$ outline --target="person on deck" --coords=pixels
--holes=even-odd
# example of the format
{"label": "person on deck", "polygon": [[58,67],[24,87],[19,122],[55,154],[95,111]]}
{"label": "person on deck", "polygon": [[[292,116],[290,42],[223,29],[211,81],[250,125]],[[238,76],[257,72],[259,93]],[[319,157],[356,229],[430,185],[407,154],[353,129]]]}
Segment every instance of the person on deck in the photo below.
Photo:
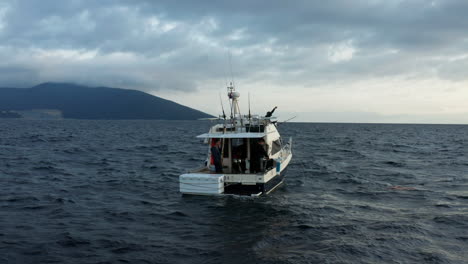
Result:
{"label": "person on deck", "polygon": [[219,139],[215,139],[215,144],[212,148],[211,146],[211,155],[212,155],[215,167],[216,173],[223,173],[222,162],[221,152],[220,148],[221,144],[221,140]]}
{"label": "person on deck", "polygon": [[233,170],[237,172],[238,173],[245,173],[246,169],[246,164],[245,160],[247,157],[247,152],[246,145],[244,144],[243,144],[233,147]]}
{"label": "person on deck", "polygon": [[252,146],[250,168],[251,173],[256,173],[264,171],[261,167],[262,162],[261,161],[262,158],[268,158],[269,157],[265,149],[265,142],[263,138],[260,138],[257,142],[257,143]]}

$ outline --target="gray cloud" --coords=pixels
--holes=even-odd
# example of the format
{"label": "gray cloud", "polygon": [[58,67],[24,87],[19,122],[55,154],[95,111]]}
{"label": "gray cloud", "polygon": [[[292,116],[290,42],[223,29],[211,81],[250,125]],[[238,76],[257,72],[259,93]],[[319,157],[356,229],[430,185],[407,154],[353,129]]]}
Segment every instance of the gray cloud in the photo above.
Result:
{"label": "gray cloud", "polygon": [[314,85],[335,80],[346,82],[371,78],[395,76],[420,79],[436,77],[453,81],[466,81],[468,76],[464,70],[454,70],[466,64],[466,60],[452,59],[468,53],[468,19],[468,2],[462,0],[364,1],[333,0],[329,1],[168,1],[133,0],[107,1],[32,1],[19,0],[5,2],[0,8],[0,62],[0,81],[12,85],[34,84],[40,81],[70,81],[93,84],[125,86],[146,90],[170,89],[191,91],[202,88],[205,81],[223,79],[227,70],[227,51],[233,52],[235,76],[245,82],[252,81],[270,80],[281,84]]}
{"label": "gray cloud", "polygon": [[15,88],[17,87],[21,88],[25,87],[29,87],[31,83],[37,82],[39,79],[38,73],[35,69],[26,68],[22,66],[17,66],[9,65],[8,67],[0,66],[0,87],[11,87]]}

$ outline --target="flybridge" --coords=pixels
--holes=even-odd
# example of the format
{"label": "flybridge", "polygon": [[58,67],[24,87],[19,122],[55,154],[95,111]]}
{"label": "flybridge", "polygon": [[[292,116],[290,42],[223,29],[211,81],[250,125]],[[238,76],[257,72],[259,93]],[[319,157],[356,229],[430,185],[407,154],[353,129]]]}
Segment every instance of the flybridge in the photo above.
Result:
{"label": "flybridge", "polygon": [[198,195],[227,194],[256,196],[270,192],[282,184],[286,169],[292,157],[292,138],[287,142],[283,141],[278,131],[276,118],[272,116],[276,106],[264,116],[250,114],[250,97],[249,99],[249,115],[241,115],[239,104],[240,93],[236,91],[232,84],[227,87],[230,104],[230,115],[228,119],[222,105],[222,114],[219,119],[224,122],[212,126],[208,132],[196,137],[205,139],[205,143],[209,145],[207,158],[203,166],[188,173],[180,175],[179,180],[181,193]]}

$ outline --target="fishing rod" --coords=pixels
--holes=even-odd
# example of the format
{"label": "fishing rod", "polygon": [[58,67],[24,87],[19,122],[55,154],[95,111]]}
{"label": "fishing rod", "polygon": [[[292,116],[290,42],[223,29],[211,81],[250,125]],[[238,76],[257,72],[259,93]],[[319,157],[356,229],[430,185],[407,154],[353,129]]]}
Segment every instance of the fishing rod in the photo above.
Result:
{"label": "fishing rod", "polygon": [[[222,108],[224,122],[223,127],[223,134],[227,133],[226,132],[226,115],[224,109],[224,108],[220,92],[219,95],[220,101]],[[221,141],[222,146],[221,149],[221,157],[220,161],[221,163],[221,167],[223,166],[224,150],[225,140],[224,136]]]}
{"label": "fishing rod", "polygon": [[294,117],[288,119],[284,121],[278,122],[276,123],[281,124],[286,123],[296,118],[298,116],[294,116]]}
{"label": "fishing rod", "polygon": [[219,97],[221,106],[222,108],[223,118],[226,122],[226,115],[224,109],[223,103],[222,100],[221,95],[219,92]]}

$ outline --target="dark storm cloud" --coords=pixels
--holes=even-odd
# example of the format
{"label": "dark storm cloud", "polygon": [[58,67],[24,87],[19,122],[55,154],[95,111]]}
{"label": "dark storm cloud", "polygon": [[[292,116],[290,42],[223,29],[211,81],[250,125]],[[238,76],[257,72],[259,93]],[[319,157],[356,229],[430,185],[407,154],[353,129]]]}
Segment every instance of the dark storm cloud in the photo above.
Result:
{"label": "dark storm cloud", "polygon": [[[384,76],[408,76],[424,78],[439,72],[436,76],[453,80],[466,80],[467,76],[463,70],[446,72],[457,67],[458,60],[450,59],[467,53],[468,2],[460,0],[429,1],[425,0],[401,1],[336,1],[152,1],[148,0],[92,1],[19,1],[6,1],[0,7],[0,57],[4,58],[0,65],[1,81],[12,83],[46,81],[79,81],[85,83],[112,85],[119,84],[142,89],[167,89],[190,90],[197,88],[200,82],[225,76],[228,49],[233,53],[236,77],[248,80],[260,80],[264,78],[281,82],[293,82],[306,84],[334,79],[351,80]],[[12,71],[9,65],[30,70],[29,74]],[[85,52],[94,52],[92,57],[80,56]],[[54,66],[42,67],[43,62],[49,64],[51,59]],[[124,54],[123,61],[112,58]],[[59,57],[65,52],[62,62]],[[467,64],[461,59],[461,65]]]}

